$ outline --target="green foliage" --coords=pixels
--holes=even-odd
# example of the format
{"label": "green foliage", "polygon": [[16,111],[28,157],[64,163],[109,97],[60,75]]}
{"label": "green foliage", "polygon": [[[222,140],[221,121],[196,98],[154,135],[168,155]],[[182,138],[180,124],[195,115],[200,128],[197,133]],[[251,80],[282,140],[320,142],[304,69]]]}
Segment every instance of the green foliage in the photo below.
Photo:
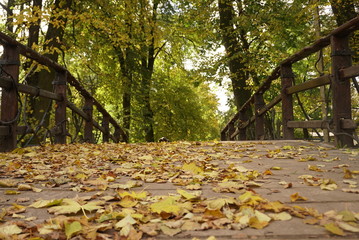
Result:
{"label": "green foliage", "polygon": [[[54,1],[43,0],[43,8],[33,7],[31,1],[17,4],[13,9],[15,15],[11,16],[17,39],[26,44],[29,28],[39,23],[41,28],[38,44],[33,43],[31,47],[43,53],[61,56],[59,62],[65,65],[81,82],[90,93],[124,126],[130,117],[129,130],[131,141],[144,141],[145,137],[144,125],[152,123],[155,139],[165,136],[173,140],[205,140],[219,138],[219,127],[224,125],[235,112],[235,105],[233,100],[228,101],[231,108],[227,113],[217,113],[218,103],[210,88],[210,83],[222,84],[223,80],[230,77],[225,51],[222,46],[217,1],[209,0],[177,0],[171,1],[157,0],[91,1],[93,0],[73,1],[70,9],[63,8],[61,4],[58,9],[54,10]],[[232,2],[234,7],[234,34],[239,43],[235,56],[242,59],[243,66],[242,70],[248,73],[247,86],[252,92],[263,82],[271,71],[284,59],[315,40],[315,33],[313,25],[313,11],[319,6],[323,36],[335,25],[334,16],[328,11],[330,4],[327,0],[309,1],[264,0],[264,1],[241,0]],[[294,96],[295,103],[302,102],[306,113],[313,119],[319,119],[321,114],[319,89],[298,94],[299,100]],[[313,67],[318,57],[312,56],[293,66],[297,84],[319,75],[320,71]],[[65,31],[62,39],[46,38],[46,32],[50,25]],[[264,96],[267,103],[280,93],[280,82],[275,80],[270,90]],[[84,100],[70,87],[68,96],[80,107]],[[297,103],[294,110],[296,119],[301,120],[306,119],[302,110]],[[26,76],[33,67],[38,72],[44,68],[29,63],[32,67],[24,68],[20,76]],[[325,72],[329,72],[328,65],[330,58],[327,48],[324,53]],[[76,120],[72,120],[71,134],[76,135]],[[0,30],[5,30],[6,19],[1,19]],[[126,107],[124,97],[127,93],[131,105]],[[153,115],[146,119],[144,112],[152,111]],[[277,121],[278,117],[273,116],[271,121]],[[131,116],[124,116],[127,109]],[[228,85],[228,91],[233,92],[232,87]],[[95,111],[95,119],[101,120]],[[151,70],[151,59],[155,63]],[[281,113],[278,107],[273,111]],[[61,17],[66,16],[67,22]]]}

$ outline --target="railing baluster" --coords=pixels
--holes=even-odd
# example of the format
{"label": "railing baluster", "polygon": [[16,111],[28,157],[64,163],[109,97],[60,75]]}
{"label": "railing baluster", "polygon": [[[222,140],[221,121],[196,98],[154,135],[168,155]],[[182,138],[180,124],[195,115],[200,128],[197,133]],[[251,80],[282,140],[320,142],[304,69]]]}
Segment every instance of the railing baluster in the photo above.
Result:
{"label": "railing baluster", "polygon": [[83,111],[87,114],[88,118],[88,119],[85,120],[84,134],[84,138],[85,142],[94,143],[93,130],[93,99],[91,98],[85,98],[85,104],[83,108]]}
{"label": "railing baluster", "polygon": [[5,88],[2,89],[1,102],[1,121],[6,124],[4,125],[9,127],[8,134],[4,136],[0,136],[0,152],[10,151],[16,148],[17,142],[17,119],[19,116],[17,90],[15,86],[18,82],[19,74],[19,64],[20,66],[19,57],[19,50],[16,46],[10,45],[4,45],[3,57],[1,61],[2,69],[2,76],[10,77],[13,82],[13,86],[7,89]]}
{"label": "railing baluster", "polygon": [[[245,123],[248,119],[247,115],[246,114],[246,110],[248,109],[244,108],[243,110],[239,112],[239,126],[243,123]],[[246,128],[239,128],[239,140],[245,140],[247,139],[246,132]]]}
{"label": "railing baluster", "polygon": [[54,89],[54,93],[58,94],[63,97],[61,101],[56,101],[55,108],[55,122],[56,126],[55,137],[55,143],[61,144],[65,144],[66,142],[67,131],[66,126],[66,120],[67,122],[66,115],[66,109],[67,105],[66,101],[67,81],[67,72],[65,71],[56,71],[55,81],[53,81]]}
{"label": "railing baluster", "polygon": [[104,115],[103,118],[102,122],[102,126],[105,130],[105,132],[103,134],[103,142],[109,142],[110,133],[109,130],[110,130],[109,127],[109,117],[108,115]]}
{"label": "railing baluster", "polygon": [[294,120],[293,107],[293,102],[292,95],[288,94],[286,89],[292,86],[292,84],[294,76],[291,65],[281,65],[280,72],[281,70],[281,82],[282,88],[281,92],[282,100],[282,124],[283,138],[286,139],[294,139],[294,129],[292,128],[288,128],[287,124],[289,120],[290,121]]}
{"label": "railing baluster", "polygon": [[333,119],[335,140],[335,144],[340,147],[346,146],[349,147],[353,146],[353,129],[343,129],[340,123],[341,119],[352,119],[351,108],[351,102],[350,81],[347,79],[340,78],[339,70],[348,67],[352,65],[351,58],[351,52],[349,46],[349,36],[337,36],[333,35],[331,38],[331,45],[332,67],[332,89],[333,93],[332,97],[333,111]]}
{"label": "railing baluster", "polygon": [[254,95],[255,107],[255,138],[258,140],[263,140],[265,136],[264,121],[264,114],[260,116],[259,117],[259,112],[265,105],[265,103],[263,98],[263,94],[257,93]]}

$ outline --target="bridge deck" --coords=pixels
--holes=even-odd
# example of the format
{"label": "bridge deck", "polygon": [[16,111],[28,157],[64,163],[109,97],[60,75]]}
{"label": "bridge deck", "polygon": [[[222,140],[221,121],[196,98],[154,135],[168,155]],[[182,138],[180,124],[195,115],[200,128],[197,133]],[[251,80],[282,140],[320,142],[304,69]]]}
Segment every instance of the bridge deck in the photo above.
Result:
{"label": "bridge deck", "polygon": [[[170,239],[194,239],[206,239],[211,236],[221,239],[320,239],[338,238],[344,233],[346,239],[359,239],[359,199],[357,181],[359,170],[359,151],[338,149],[326,144],[301,141],[250,141],[244,142],[179,142],[144,144],[56,145],[15,150],[13,153],[0,154],[0,210],[0,239],[15,233],[20,238],[26,239],[32,236],[41,236],[46,239],[63,239],[67,237],[77,239],[117,239],[122,235],[137,239]],[[85,211],[87,219],[81,209],[91,208],[90,202],[96,202],[91,213]],[[41,208],[30,207],[35,202],[39,205],[49,203]],[[80,206],[73,203],[65,198],[76,199]],[[58,200],[50,203],[37,200]],[[283,220],[274,220],[277,216]]]}

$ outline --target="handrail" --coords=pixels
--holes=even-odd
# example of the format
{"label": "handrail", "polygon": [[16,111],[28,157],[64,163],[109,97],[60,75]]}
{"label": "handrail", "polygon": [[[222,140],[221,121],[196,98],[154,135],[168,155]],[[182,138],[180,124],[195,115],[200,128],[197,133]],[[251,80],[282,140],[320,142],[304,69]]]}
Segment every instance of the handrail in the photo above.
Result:
{"label": "handrail", "polygon": [[[88,134],[90,141],[92,138],[92,127],[95,127],[102,132],[104,141],[108,141],[109,138],[116,142],[121,140],[128,141],[128,137],[126,133],[117,122],[106,110],[80,83],[67,69],[49,58],[18,42],[2,32],[0,32],[0,43],[9,53],[2,65],[6,67],[11,76],[0,76],[0,87],[8,94],[2,99],[2,114],[0,124],[16,118],[19,111],[17,105],[17,91],[22,93],[56,100],[58,106],[55,111],[55,119],[60,122],[55,125],[65,125],[58,119],[66,120],[66,106],[80,116],[85,119],[85,135]],[[57,72],[57,77],[61,80],[53,81],[55,92],[47,91],[36,87],[18,83],[18,79],[20,60],[19,55],[22,55],[52,69]],[[60,87],[67,82],[72,86],[90,103],[96,106],[98,112],[102,113],[103,119],[102,126],[92,119],[92,109],[90,112],[81,110],[71,103],[66,99],[66,88]],[[14,120],[4,126],[0,126],[0,151],[9,151],[16,147],[16,140],[17,128],[21,128]],[[59,133],[63,136],[56,139],[62,143],[66,143],[66,129],[62,129]],[[106,124],[111,123],[115,130],[114,134],[109,134],[109,128]],[[3,111],[10,106],[12,104],[11,111]],[[13,81],[16,81],[15,86]]]}
{"label": "handrail", "polygon": [[[291,95],[297,92],[306,90],[328,84],[332,84],[359,75],[359,66],[350,66],[350,59],[348,60],[349,49],[341,49],[339,42],[345,45],[348,41],[349,34],[359,29],[359,16],[340,26],[324,37],[320,38],[312,44],[302,49],[284,60],[276,67],[262,84],[258,88],[248,100],[241,106],[236,114],[232,117],[221,131],[221,140],[232,140],[240,133],[239,129],[244,129],[250,124],[267,112],[284,98],[289,100],[289,108],[291,103]],[[322,76],[316,79],[311,80],[299,85],[291,86],[291,80],[293,79],[291,67],[293,64],[330,45],[331,43],[334,53],[332,57],[333,61],[332,74]],[[255,103],[255,96],[258,95],[262,96],[270,87],[272,82],[280,77],[280,75],[287,75],[282,77],[282,93],[268,104],[263,106],[259,109],[255,110],[256,116],[238,125],[236,131],[234,125],[249,107]],[[341,128],[339,120],[337,120],[335,132],[337,145],[352,145],[353,136],[350,140],[347,135],[353,135],[354,131],[347,131]],[[339,86],[340,90],[335,89],[332,91],[342,91],[348,93],[349,83],[347,83],[344,89]],[[290,86],[283,85],[283,81],[287,81],[286,84],[290,84]],[[288,72],[292,74],[284,74],[283,69]],[[345,114],[349,115],[344,117],[351,116],[349,112]],[[342,57],[340,60],[334,56]],[[289,111],[288,116],[292,115]],[[343,63],[339,62],[343,59]],[[283,127],[288,129],[289,128],[285,126]],[[348,97],[350,103],[350,96]],[[259,130],[263,133],[265,131]],[[338,101],[337,99],[332,101]],[[348,102],[348,99],[344,101]]]}

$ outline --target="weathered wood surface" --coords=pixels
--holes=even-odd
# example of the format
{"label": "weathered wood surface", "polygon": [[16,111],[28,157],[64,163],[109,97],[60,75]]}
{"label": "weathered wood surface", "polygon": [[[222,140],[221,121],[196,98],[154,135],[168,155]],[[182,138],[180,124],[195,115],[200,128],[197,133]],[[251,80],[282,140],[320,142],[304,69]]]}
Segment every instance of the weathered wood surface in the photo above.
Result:
{"label": "weathered wood surface", "polygon": [[[245,189],[255,192],[268,201],[279,201],[289,206],[298,206],[322,213],[333,210],[337,212],[344,210],[359,213],[359,195],[342,191],[350,187],[344,180],[358,181],[356,179],[345,179],[345,169],[352,171],[359,171],[359,150],[339,150],[327,144],[290,140],[284,141],[194,142],[140,144],[67,145],[30,148],[18,153],[0,154],[3,163],[0,167],[1,179],[16,179],[19,183],[27,183],[43,190],[42,192],[20,191],[21,195],[4,195],[5,190],[17,190],[17,188],[0,188],[0,208],[9,208],[15,203],[28,206],[38,199],[56,199],[89,196],[98,201],[104,196],[117,196],[118,189],[110,187],[116,184],[124,184],[138,174],[143,177],[143,186],[129,189],[136,192],[147,191],[153,196],[161,196],[177,195],[177,189],[186,189],[186,186],[202,175],[201,200],[240,196],[246,190],[241,190],[237,192],[219,193],[212,190],[225,179],[232,181],[237,176],[254,170],[261,174],[252,181],[263,185],[257,188],[249,184]],[[230,222],[215,229],[215,222],[219,217],[213,216],[199,221],[201,227],[209,226],[208,230],[183,231],[171,237],[162,233],[152,238],[145,234],[142,239],[192,239],[196,237],[203,240],[211,236],[222,239],[338,239],[322,226],[305,224],[301,218],[294,217],[288,221],[272,221],[263,229],[246,228],[234,231]],[[6,222],[0,223],[0,227],[11,222],[23,222],[23,226],[35,226],[56,216],[47,213],[47,208],[37,209],[28,207],[20,215],[37,218],[29,222],[9,216],[4,217]],[[332,179],[339,187],[333,191],[323,190],[318,186],[309,186],[298,176],[310,175],[317,179]],[[203,169],[204,173],[196,176],[182,170],[183,163],[194,163]],[[291,202],[290,196],[295,193],[307,198],[307,201]],[[359,239],[359,234],[346,231],[344,236],[339,239]],[[90,179],[75,178],[77,173],[85,173]],[[156,219],[160,224],[181,219]],[[121,200],[116,198],[105,204],[114,206]],[[269,169],[280,166],[280,170],[271,170],[271,175],[263,174]],[[292,188],[285,188],[280,182],[292,183]],[[315,171],[309,170],[308,165],[315,166],[321,170]],[[18,203],[17,200],[27,198],[28,201]],[[199,209],[195,216],[204,216]],[[111,239],[116,232],[109,231]],[[114,180],[104,180],[110,175]],[[134,228],[139,229],[137,223]],[[136,206],[130,209],[136,210]],[[40,164],[45,163],[46,167]]]}
{"label": "weathered wood surface", "polygon": [[[348,109],[350,106],[350,91],[348,91],[350,83],[348,80],[351,77],[357,76],[359,72],[358,66],[351,66],[350,57],[350,51],[344,43],[340,43],[341,39],[348,39],[349,34],[359,29],[359,17],[356,17],[339,27],[335,29],[325,37],[319,39],[311,45],[305,47],[281,62],[279,66],[275,68],[263,83],[247,101],[240,107],[238,111],[221,131],[221,140],[233,140],[238,134],[242,133],[239,139],[245,139],[246,128],[252,123],[260,116],[265,113],[276,104],[283,100],[282,105],[283,139],[294,139],[293,133],[294,129],[290,129],[286,125],[289,120],[293,120],[293,114],[291,114],[293,108],[292,103],[291,94],[299,92],[328,84],[332,84],[333,94],[333,104],[334,114],[333,121],[335,122],[334,127],[335,143],[339,146],[353,146],[352,135],[354,131],[341,129],[339,123],[339,118],[350,119]],[[330,45],[332,49],[332,74],[327,74],[318,78],[311,80],[295,86],[291,86],[290,80],[294,77],[288,67],[301,60]],[[240,112],[251,107],[255,102],[255,96],[259,94],[263,94],[270,88],[272,81],[277,79],[282,74],[282,94],[261,109],[256,109],[256,115],[244,123],[236,124],[240,117]],[[237,129],[233,132],[229,133],[229,128],[234,125],[238,125]],[[337,106],[345,106],[342,104],[348,104],[344,107],[345,111],[337,111]],[[343,84],[344,79],[348,82]],[[288,75],[284,79],[283,75]],[[337,85],[340,81],[342,85]]]}

